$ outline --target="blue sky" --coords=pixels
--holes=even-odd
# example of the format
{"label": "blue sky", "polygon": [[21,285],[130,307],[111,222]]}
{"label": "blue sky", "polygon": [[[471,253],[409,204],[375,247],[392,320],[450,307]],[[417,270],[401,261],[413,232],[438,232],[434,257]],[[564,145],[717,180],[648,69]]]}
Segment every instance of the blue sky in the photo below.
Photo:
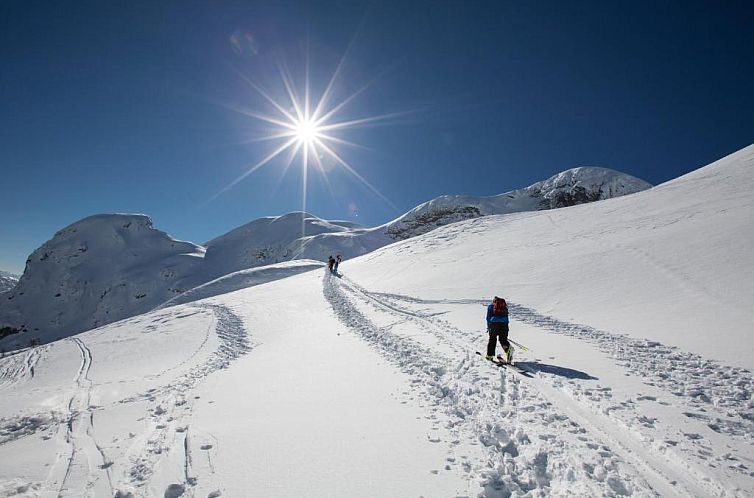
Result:
{"label": "blue sky", "polygon": [[267,2],[182,1],[168,2],[52,2],[4,1],[0,6],[0,182],[4,202],[0,215],[0,269],[21,272],[27,255],[61,228],[87,215],[104,212],[142,212],[152,216],[156,227],[182,239],[202,243],[256,217],[302,209],[301,166],[296,162],[283,177],[283,161],[272,161],[219,196],[211,198],[271,151],[275,142],[247,142],[270,131],[265,123],[228,109],[232,107],[275,112],[244,80],[246,76],[281,101],[285,94],[277,67],[285,65],[301,89],[308,55],[313,96],[319,95],[345,54],[342,70],[333,88],[333,105],[368,84],[336,117],[341,120],[412,111],[372,126],[340,131],[338,136],[365,147],[338,146],[338,153],[390,203],[335,164],[326,164],[327,177],[309,172],[307,210],[321,217],[354,220],[370,226],[386,222],[421,202],[445,193],[489,195],[528,185],[570,167],[592,165],[615,168],[656,184],[674,178],[754,142],[754,29],[754,8],[750,2],[363,2],[355,1]]}

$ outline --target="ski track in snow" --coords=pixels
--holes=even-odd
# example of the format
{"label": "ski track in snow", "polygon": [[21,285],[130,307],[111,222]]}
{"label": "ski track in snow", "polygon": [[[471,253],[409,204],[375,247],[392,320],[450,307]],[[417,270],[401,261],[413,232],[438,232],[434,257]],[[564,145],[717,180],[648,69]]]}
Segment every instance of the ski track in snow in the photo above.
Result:
{"label": "ski track in snow", "polygon": [[[199,472],[195,471],[195,464],[191,450],[194,438],[188,422],[193,409],[193,398],[189,393],[212,373],[228,367],[234,360],[250,351],[251,347],[246,329],[241,318],[236,315],[227,307],[219,304],[202,303],[193,305],[197,309],[211,311],[216,319],[214,330],[219,340],[219,344],[206,360],[161,388],[155,388],[140,396],[122,401],[128,403],[142,398],[148,402],[148,416],[145,420],[148,429],[136,438],[127,453],[126,464],[117,465],[116,474],[118,478],[116,498],[132,498],[138,496],[151,496],[155,492],[150,487],[150,482],[157,471],[159,461],[171,452],[180,452],[183,456],[183,469],[182,482],[170,484],[164,491],[164,496],[194,496],[193,487],[197,484]],[[217,444],[212,434],[202,434],[198,439],[201,448],[207,456],[207,473],[202,475],[203,481],[209,481],[216,489],[220,487],[214,482],[215,474],[211,461],[210,450]],[[206,440],[212,440],[215,444],[206,444]],[[201,347],[206,344],[206,338]]]}
{"label": "ski track in snow", "polygon": [[[0,391],[16,388],[34,378],[36,365],[44,356],[50,345],[45,345],[22,350],[0,359]],[[20,438],[47,431],[60,422],[61,417],[53,411],[19,415],[11,418],[0,418],[0,446]],[[46,435],[45,439],[52,437]],[[23,488],[26,485],[19,485]]]}
{"label": "ski track in snow", "polygon": [[[452,344],[457,354],[454,358],[443,357],[421,346],[415,340],[392,333],[389,327],[378,327],[358,309],[359,304],[373,303],[374,299],[351,282],[326,277],[324,283],[324,293],[339,319],[412,377],[414,388],[422,392],[453,437],[448,443],[453,446],[463,437],[478,441],[487,449],[487,460],[483,462],[462,461],[465,469],[480,482],[483,497],[507,497],[515,493],[536,496],[553,495],[614,496],[618,495],[657,496],[656,492],[607,445],[594,438],[579,423],[560,413],[552,403],[520,375],[506,369],[490,374],[490,368],[498,368],[479,359],[464,346],[456,330],[438,329],[436,324],[415,312],[408,312],[404,318],[414,320],[429,334],[437,335],[447,344]],[[396,314],[400,313],[392,304],[381,301],[377,307]]]}
{"label": "ski track in snow", "polygon": [[[223,305],[204,303],[190,306],[198,312],[211,312],[215,318],[200,346],[184,360],[152,377],[162,378],[165,385],[103,407],[91,405],[93,391],[98,387],[89,374],[94,359],[90,348],[79,336],[64,340],[78,350],[80,361],[65,402],[48,412],[0,420],[0,445],[40,432],[49,431],[42,439],[50,439],[55,430],[57,453],[44,484],[13,483],[9,492],[38,492],[45,496],[69,497],[90,496],[115,496],[121,498],[133,498],[139,496],[192,496],[199,474],[205,484],[219,491],[211,458],[218,441],[211,435],[190,431],[188,420],[191,415],[193,398],[189,393],[210,374],[227,367],[236,359],[251,349],[247,332],[240,317]],[[142,420],[146,429],[139,434],[129,434],[132,440],[124,457],[112,462],[94,436],[97,413],[113,405],[144,401],[147,405],[147,414]],[[50,346],[40,346],[0,359],[0,391],[33,379],[35,367]],[[154,474],[160,471],[160,461],[171,453],[183,454],[183,471],[179,481],[161,491],[150,485]],[[213,329],[218,339],[216,350],[206,353],[206,359],[195,366],[183,368],[205,350]],[[198,462],[191,453],[194,446],[202,449],[202,458]],[[176,316],[169,314],[173,318],[189,317],[192,313]]]}
{"label": "ski track in snow", "polygon": [[[565,335],[589,342],[626,369],[627,375],[635,375],[645,384],[663,390],[675,399],[673,405],[684,402],[688,408],[679,411],[679,415],[704,421],[706,426],[715,432],[751,444],[753,435],[751,389],[753,376],[746,369],[721,365],[673,347],[598,330],[588,326],[566,322],[544,315],[524,306],[509,303],[510,310],[515,319],[547,331]],[[643,444],[654,449],[647,457],[651,462],[655,457],[668,462],[679,471],[693,469],[694,474],[704,476],[705,467],[722,467],[747,479],[754,477],[754,473],[745,462],[749,457],[722,450],[715,455],[708,441],[701,434],[663,430],[660,421],[647,417],[637,410],[637,402],[657,402],[656,396],[639,396],[620,402],[612,402],[611,388],[598,385],[594,387],[581,385],[579,372],[565,372],[559,367],[522,362],[528,368],[570,379],[566,383],[554,376],[550,386],[542,386],[552,399],[558,397],[561,403],[577,402],[573,407],[583,413],[582,406],[588,406],[591,413],[600,415],[618,425],[614,435],[629,431]],[[369,293],[372,298],[392,302],[391,306],[396,308],[398,302],[426,305],[473,304],[487,305],[489,301],[476,299],[442,299],[430,300],[396,294]],[[697,496],[715,495],[724,496],[740,492],[701,476],[704,486],[700,489],[691,484],[690,489],[696,489]],[[455,334],[478,339],[478,332],[463,332],[447,322],[428,315],[438,329],[453,330]],[[629,450],[638,441],[624,440]],[[677,437],[667,437],[668,433],[677,432]],[[684,461],[684,467],[678,466],[677,461]]]}
{"label": "ski track in snow", "polygon": [[91,405],[93,381],[88,377],[93,358],[90,348],[79,338],[67,339],[75,345],[81,356],[81,362],[74,378],[71,394],[66,405],[66,411],[59,421],[56,438],[57,454],[48,474],[44,487],[48,490],[55,490],[58,497],[75,497],[87,495],[111,495],[113,491],[110,471],[104,451],[94,438],[92,433],[95,426],[95,412],[97,407]]}
{"label": "ski track in snow", "polygon": [[30,349],[21,350],[0,359],[0,390],[7,389],[18,384],[30,380],[34,377],[36,365],[50,346],[46,345],[28,348]]}
{"label": "ski track in snow", "polygon": [[[480,361],[470,353],[472,345],[480,339],[478,331],[466,332],[433,315],[407,308],[404,304],[488,304],[482,300],[423,300],[408,296],[370,292],[345,278],[337,279],[325,275],[324,293],[340,320],[416,379],[415,386],[426,386],[425,396],[446,414],[448,429],[473,434],[489,449],[489,461],[470,470],[477,475],[484,490],[481,496],[494,497],[536,490],[555,495],[568,494],[654,496],[729,496],[737,493],[706,477],[700,465],[685,461],[667,444],[650,444],[636,428],[654,425],[625,402],[605,408],[599,403],[610,402],[610,387],[582,387],[579,378],[592,379],[574,370],[567,385],[535,363],[522,364],[538,375],[529,380],[507,369],[500,372],[499,386],[479,374]],[[714,431],[738,438],[751,438],[747,391],[752,376],[744,369],[721,366],[698,357],[655,342],[641,341],[548,317],[520,305],[509,304],[514,318],[552,332],[557,332],[591,342],[646,383],[667,390],[702,411],[715,423]],[[357,308],[366,304],[403,321],[410,321],[456,352],[461,361],[441,357],[413,339],[392,333],[393,324],[379,328]],[[691,439],[705,460],[709,452],[702,440]],[[711,387],[699,381],[701,374],[716,377]],[[745,466],[728,465],[730,469],[751,476]],[[667,373],[654,380],[647,372]],[[718,410],[718,416],[709,416],[710,409]]]}
{"label": "ski track in snow", "polygon": [[[567,322],[541,314],[525,306],[509,303],[511,314],[517,320],[554,333],[570,336],[593,344],[634,375],[640,377],[645,384],[658,387],[679,398],[689,405],[689,409],[705,412],[686,416],[702,418],[712,430],[754,443],[754,400],[750,397],[754,389],[754,375],[744,368],[727,366],[655,341],[641,340],[595,329],[589,326]],[[395,294],[373,293],[373,297],[422,304],[489,304],[486,300],[471,299],[453,300],[425,300]],[[445,322],[444,326],[451,326]]]}
{"label": "ski track in snow", "polygon": [[[59,496],[81,496],[82,492],[75,490],[70,493],[65,493],[67,480],[72,474],[77,477],[76,482],[86,482],[86,492],[94,491],[96,495],[95,482],[98,478],[96,470],[104,471],[107,477],[108,488],[108,495],[113,492],[108,461],[101,448],[91,435],[95,425],[95,407],[91,405],[92,382],[88,375],[93,360],[91,351],[81,339],[72,338],[82,353],[82,364],[76,379],[77,390],[69,403],[69,409],[70,417],[67,426],[69,431],[66,435],[72,450],[72,454]],[[97,460],[100,465],[92,466]],[[99,487],[104,490],[103,486]]]}

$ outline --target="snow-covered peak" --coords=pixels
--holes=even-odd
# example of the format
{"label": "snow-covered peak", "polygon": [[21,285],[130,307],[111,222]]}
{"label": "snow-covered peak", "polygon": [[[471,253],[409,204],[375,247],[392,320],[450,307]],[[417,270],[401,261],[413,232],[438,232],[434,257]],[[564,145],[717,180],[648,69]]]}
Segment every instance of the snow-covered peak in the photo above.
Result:
{"label": "snow-covered peak", "polygon": [[140,257],[146,254],[155,255],[181,253],[201,256],[203,248],[193,243],[175,240],[164,232],[154,229],[151,217],[141,214],[97,214],[78,221],[57,232],[52,239],[45,243],[30,256],[29,261],[34,261],[37,257],[41,262],[51,257],[60,261],[64,258],[77,258],[91,250],[90,254],[113,256],[117,254],[130,259]]}
{"label": "snow-covered peak", "polygon": [[195,269],[204,251],[202,247],[189,242],[178,241],[161,231],[154,229],[150,217],[138,214],[101,214],[82,219],[57,232],[55,236],[32,253],[28,259],[24,273],[13,290],[8,293],[0,313],[0,322],[26,332],[22,340],[27,341],[32,337],[47,340],[94,327],[149,310],[173,296],[195,286]]}
{"label": "snow-covered peak", "polygon": [[16,284],[19,278],[17,275],[8,272],[0,271],[0,293],[6,292],[13,288]]}
{"label": "snow-covered peak", "polygon": [[567,170],[528,187],[492,196],[482,197],[459,195],[444,195],[424,203],[384,226],[384,232],[395,240],[401,240],[428,232],[438,227],[466,219],[489,215],[558,208],[621,196],[652,188],[651,184],[627,174],[606,168],[596,167],[580,167]]}
{"label": "snow-covered peak", "polygon": [[611,169],[599,167],[577,167],[565,171],[553,176],[546,180],[532,185],[526,189],[534,195],[538,194],[548,202],[550,208],[563,207],[621,196],[649,189],[652,185],[638,178]]}

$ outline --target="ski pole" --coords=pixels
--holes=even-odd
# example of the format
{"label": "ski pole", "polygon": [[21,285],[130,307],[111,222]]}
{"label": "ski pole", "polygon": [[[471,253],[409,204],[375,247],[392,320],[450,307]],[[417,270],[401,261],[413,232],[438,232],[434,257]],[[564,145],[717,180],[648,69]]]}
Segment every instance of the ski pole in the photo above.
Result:
{"label": "ski pole", "polygon": [[517,342],[512,340],[513,339],[508,338],[508,341],[513,344],[517,346],[524,351],[531,351],[530,349],[523,345]]}

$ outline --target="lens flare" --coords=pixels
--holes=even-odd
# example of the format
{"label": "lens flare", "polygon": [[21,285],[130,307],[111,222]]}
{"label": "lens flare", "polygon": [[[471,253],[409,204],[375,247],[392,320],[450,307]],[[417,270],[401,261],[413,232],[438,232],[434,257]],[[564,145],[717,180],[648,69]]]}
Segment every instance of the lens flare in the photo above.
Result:
{"label": "lens flare", "polygon": [[302,196],[302,211],[306,212],[307,183],[308,173],[312,165],[322,176],[328,185],[327,170],[322,159],[343,169],[396,211],[397,207],[343,158],[337,149],[337,145],[362,147],[334,135],[339,132],[379,123],[408,114],[414,111],[397,112],[338,121],[338,114],[351,102],[374,82],[369,83],[342,100],[333,102],[333,87],[343,67],[344,59],[342,59],[316,102],[312,102],[308,66],[303,87],[303,99],[297,89],[289,72],[283,65],[279,65],[279,75],[286,98],[282,101],[277,100],[266,90],[243,74],[239,76],[275,110],[272,114],[231,106],[224,107],[271,126],[266,135],[249,140],[249,142],[277,141],[282,142],[262,159],[249,167],[245,172],[214,195],[207,202],[212,201],[254,172],[288,152],[288,159],[282,162],[286,171],[297,158],[301,160],[303,189]]}

